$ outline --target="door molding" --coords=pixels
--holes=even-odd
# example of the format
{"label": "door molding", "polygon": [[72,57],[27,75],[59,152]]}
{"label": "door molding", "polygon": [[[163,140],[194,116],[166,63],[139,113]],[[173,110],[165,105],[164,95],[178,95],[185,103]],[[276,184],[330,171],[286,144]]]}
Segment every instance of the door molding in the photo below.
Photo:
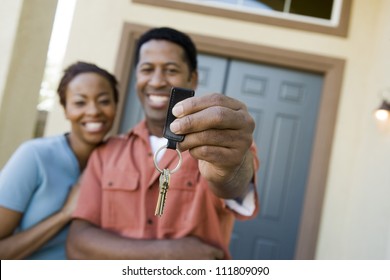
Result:
{"label": "door molding", "polygon": [[[281,67],[313,72],[323,75],[323,86],[319,108],[317,124],[315,132],[312,152],[301,219],[296,246],[295,259],[314,259],[322,213],[323,200],[327,181],[329,164],[337,115],[345,63],[342,59],[299,52],[253,44],[245,43],[188,33],[195,43],[199,52],[258,63],[275,65]],[[115,68],[115,73],[120,83],[120,99],[117,116],[113,129],[113,133],[118,133],[120,122],[124,112],[124,103],[130,81],[135,44],[140,35],[151,27],[126,22],[123,27]]]}

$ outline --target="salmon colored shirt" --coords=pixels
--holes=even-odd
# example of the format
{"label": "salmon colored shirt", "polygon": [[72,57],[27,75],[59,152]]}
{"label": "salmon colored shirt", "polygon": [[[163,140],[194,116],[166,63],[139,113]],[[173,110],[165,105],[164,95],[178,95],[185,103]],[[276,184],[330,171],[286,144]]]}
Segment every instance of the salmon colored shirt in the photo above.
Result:
{"label": "salmon colored shirt", "polygon": [[[225,204],[224,200],[214,195],[209,189],[207,181],[203,179],[198,168],[198,162],[187,151],[182,153],[183,162],[179,170],[171,176],[163,215],[159,217],[154,215],[158,195],[160,174],[155,168],[153,161],[153,155],[149,141],[149,136],[145,121],[143,121],[127,134],[110,138],[107,143],[97,148],[93,153],[90,158],[81,180],[81,191],[77,208],[73,216],[87,221],[106,230],[118,233],[122,236],[137,239],[173,239],[188,236],[195,236],[212,245],[222,248],[225,252],[225,256],[228,260],[230,256],[228,249],[235,217],[239,219],[249,219],[254,217],[258,211],[258,202],[256,194],[256,209],[252,216],[243,216],[229,209]],[[176,151],[168,149],[158,164],[161,169],[167,168],[171,170],[176,167],[178,159]],[[255,158],[255,169],[259,166],[254,145],[252,151]]]}

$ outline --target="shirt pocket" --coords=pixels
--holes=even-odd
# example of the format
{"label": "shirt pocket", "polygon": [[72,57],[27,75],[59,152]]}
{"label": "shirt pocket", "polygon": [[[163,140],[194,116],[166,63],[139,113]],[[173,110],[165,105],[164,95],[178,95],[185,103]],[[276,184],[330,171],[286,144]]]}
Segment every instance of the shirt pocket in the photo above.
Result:
{"label": "shirt pocket", "polygon": [[102,226],[107,229],[114,230],[122,234],[126,232],[130,232],[138,228],[139,218],[139,212],[136,210],[140,208],[139,176],[138,172],[126,170],[110,169],[105,171],[102,182],[103,195],[102,198]]}

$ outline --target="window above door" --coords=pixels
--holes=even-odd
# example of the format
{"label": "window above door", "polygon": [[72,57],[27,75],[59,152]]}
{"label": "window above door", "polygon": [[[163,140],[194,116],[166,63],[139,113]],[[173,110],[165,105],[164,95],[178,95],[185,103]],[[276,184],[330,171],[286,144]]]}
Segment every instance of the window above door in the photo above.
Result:
{"label": "window above door", "polygon": [[348,32],[348,26],[352,0],[323,0],[319,1],[307,0],[210,0],[132,0],[134,3],[147,4],[155,6],[177,9],[233,19],[242,20],[307,31],[321,33],[338,36],[346,37]]}

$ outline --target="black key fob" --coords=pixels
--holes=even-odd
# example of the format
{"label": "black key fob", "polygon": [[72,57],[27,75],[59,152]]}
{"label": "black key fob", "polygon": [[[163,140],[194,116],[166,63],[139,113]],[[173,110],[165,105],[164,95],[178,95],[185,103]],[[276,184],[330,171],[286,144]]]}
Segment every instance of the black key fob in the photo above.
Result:
{"label": "black key fob", "polygon": [[172,149],[176,149],[176,143],[178,142],[182,142],[184,139],[185,135],[174,134],[170,129],[170,125],[176,118],[172,113],[172,108],[179,102],[187,98],[192,97],[193,97],[195,93],[194,90],[190,89],[174,87],[171,89],[171,93],[167,115],[165,125],[163,133],[163,136],[168,139],[168,148]]}

